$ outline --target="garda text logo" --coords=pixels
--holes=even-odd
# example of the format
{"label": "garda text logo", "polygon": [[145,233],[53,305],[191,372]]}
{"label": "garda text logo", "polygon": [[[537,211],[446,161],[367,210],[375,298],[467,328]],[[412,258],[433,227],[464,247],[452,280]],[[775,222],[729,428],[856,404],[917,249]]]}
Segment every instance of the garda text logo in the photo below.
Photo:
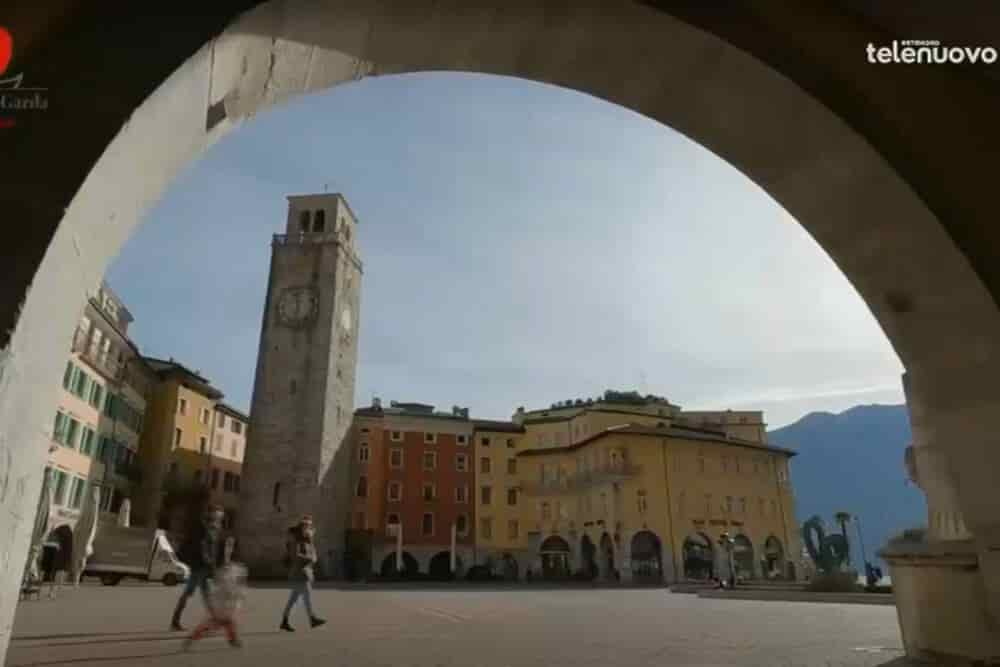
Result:
{"label": "garda text logo", "polygon": [[10,31],[4,26],[0,26],[0,129],[14,127],[22,114],[46,110],[48,106],[47,89],[42,87],[23,85],[24,73],[12,73],[8,70],[14,54],[14,38]]}

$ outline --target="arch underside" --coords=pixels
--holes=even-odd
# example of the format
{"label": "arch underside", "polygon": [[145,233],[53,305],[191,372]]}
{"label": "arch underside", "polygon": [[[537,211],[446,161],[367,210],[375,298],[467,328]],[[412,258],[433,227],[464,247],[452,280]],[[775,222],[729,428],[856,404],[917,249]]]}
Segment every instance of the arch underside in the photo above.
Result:
{"label": "arch underside", "polygon": [[[140,106],[105,104],[122,128],[108,146],[100,134],[79,132],[87,113],[48,132],[33,132],[37,144],[51,148],[46,159],[29,160],[28,132],[12,140],[11,160],[25,156],[24,168],[12,175],[1,197],[12,215],[40,223],[22,225],[0,255],[9,261],[14,278],[1,288],[5,349],[0,352],[0,444],[11,453],[10,473],[27,481],[24,497],[4,501],[17,516],[39,489],[44,450],[18,445],[36,440],[38,424],[47,423],[62,364],[56,350],[66,350],[86,294],[173,178],[215,141],[261,111],[299,95],[373,75],[443,70],[509,75],[563,86],[615,102],[678,130],[733,165],[780,203],[831,256],[872,310],[907,370],[915,447],[921,452],[948,447],[944,459],[917,455],[917,462],[946,460],[919,482],[927,493],[959,506],[983,553],[1000,547],[1000,515],[990,494],[1000,462],[1000,439],[991,423],[1000,398],[1000,317],[993,294],[1000,293],[1000,243],[989,244],[994,187],[974,156],[1000,154],[997,124],[983,121],[996,97],[979,95],[971,77],[954,77],[954,94],[919,98],[921,76],[937,87],[941,73],[900,71],[898,88],[879,98],[878,83],[862,70],[833,71],[817,77],[822,85],[854,84],[862,107],[849,124],[801,87],[745,51],[664,12],[639,3],[564,3],[553,0],[502,7],[460,1],[274,0],[248,12],[174,71]],[[102,72],[74,78],[90,85],[86,94],[102,100],[102,85],[154,86],[172,66],[169,39],[150,48],[155,20],[133,34],[115,33],[125,55],[147,49],[153,55],[122,58]],[[50,74],[77,72],[82,44],[117,44],[95,29],[52,50]],[[891,108],[900,99],[921,100],[948,128],[942,141],[929,120],[920,126],[917,108],[894,125]],[[813,57],[835,31],[790,30],[775,19],[768,27],[790,39],[816,39],[791,51]],[[819,5],[788,13],[792,22],[834,18],[849,29],[851,20]],[[901,147],[888,161],[856,128]],[[0,527],[11,528],[15,553],[26,552],[27,534],[9,518]],[[56,197],[43,186],[50,178],[64,185]],[[50,156],[66,152],[67,159],[53,165]],[[883,106],[865,117],[866,104]],[[79,92],[68,83],[67,97]]]}

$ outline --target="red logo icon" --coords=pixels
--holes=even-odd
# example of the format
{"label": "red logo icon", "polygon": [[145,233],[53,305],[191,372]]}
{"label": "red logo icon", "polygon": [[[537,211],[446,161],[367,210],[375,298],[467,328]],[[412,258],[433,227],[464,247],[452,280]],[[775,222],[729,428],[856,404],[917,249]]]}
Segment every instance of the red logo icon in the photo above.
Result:
{"label": "red logo icon", "polygon": [[0,75],[5,72],[12,58],[13,52],[13,38],[9,31],[0,25]]}

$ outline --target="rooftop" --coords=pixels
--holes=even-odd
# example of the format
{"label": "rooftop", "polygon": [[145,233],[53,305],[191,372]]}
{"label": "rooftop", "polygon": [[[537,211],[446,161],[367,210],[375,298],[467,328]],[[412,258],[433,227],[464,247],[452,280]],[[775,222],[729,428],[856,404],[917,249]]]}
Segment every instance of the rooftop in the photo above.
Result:
{"label": "rooftop", "polygon": [[413,402],[403,402],[391,401],[388,408],[383,407],[380,400],[374,399],[372,406],[356,409],[354,415],[368,417],[380,417],[391,416],[414,418],[420,418],[443,419],[459,421],[469,421],[469,409],[453,406],[451,412],[435,411],[435,405]]}
{"label": "rooftop", "polygon": [[793,456],[798,453],[793,450],[737,438],[729,437],[723,432],[700,428],[672,426],[652,427],[636,424],[627,424],[609,428],[571,445],[527,450],[521,452],[517,456],[540,456],[577,450],[599,439],[612,435],[630,435],[662,438],[667,437],[706,441]]}
{"label": "rooftop", "polygon": [[360,223],[360,220],[354,212],[346,198],[342,193],[338,192],[331,193],[327,192],[317,193],[293,195],[286,195],[286,199],[290,202],[296,200],[306,200],[314,198],[327,197],[331,197],[341,200],[356,223]]}
{"label": "rooftop", "polygon": [[221,402],[216,405],[217,410],[234,418],[245,423],[249,423],[249,416],[226,403]]}
{"label": "rooftop", "polygon": [[[639,413],[634,410],[628,410],[627,406],[598,403],[593,405],[579,408],[564,409],[560,411],[553,411],[547,410],[535,413],[529,413],[520,421],[527,425],[532,425],[568,421],[585,412],[594,412],[629,415],[641,414],[647,417],[654,417],[658,416],[647,413]],[[664,419],[672,419],[671,414],[659,415]]]}
{"label": "rooftop", "polygon": [[165,360],[149,357],[142,357],[154,372],[163,377],[172,373],[182,376],[187,386],[212,399],[217,400],[221,399],[225,396],[221,391],[211,385],[210,381],[199,373],[188,368],[173,359]]}
{"label": "rooftop", "polygon": [[523,426],[513,422],[507,421],[477,419],[473,421],[475,431],[490,432],[513,433],[523,433],[525,430]]}
{"label": "rooftop", "polygon": [[518,410],[518,414],[531,415],[550,412],[556,410],[581,409],[598,405],[617,405],[635,407],[657,406],[661,407],[680,408],[663,397],[651,394],[641,394],[637,391],[618,391],[609,389],[599,396],[592,398],[576,398],[554,403],[548,408],[543,408],[525,411],[523,407]]}

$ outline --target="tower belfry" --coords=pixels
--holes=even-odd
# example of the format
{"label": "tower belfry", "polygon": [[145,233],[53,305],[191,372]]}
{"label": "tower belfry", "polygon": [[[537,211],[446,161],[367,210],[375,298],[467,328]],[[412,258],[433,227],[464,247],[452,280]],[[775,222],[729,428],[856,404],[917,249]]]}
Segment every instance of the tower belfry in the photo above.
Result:
{"label": "tower belfry", "polygon": [[[339,563],[348,499],[337,496],[346,492],[347,449],[343,446],[353,415],[357,352],[357,327],[362,267],[356,244],[356,219],[345,198],[338,193],[289,196],[285,233],[273,236],[271,260],[254,385],[242,483],[241,510],[237,521],[241,556],[255,576],[282,573],[286,530],[305,514],[313,515],[318,530],[317,545],[321,556],[333,555],[332,563]],[[320,565],[330,567],[326,557]]]}

